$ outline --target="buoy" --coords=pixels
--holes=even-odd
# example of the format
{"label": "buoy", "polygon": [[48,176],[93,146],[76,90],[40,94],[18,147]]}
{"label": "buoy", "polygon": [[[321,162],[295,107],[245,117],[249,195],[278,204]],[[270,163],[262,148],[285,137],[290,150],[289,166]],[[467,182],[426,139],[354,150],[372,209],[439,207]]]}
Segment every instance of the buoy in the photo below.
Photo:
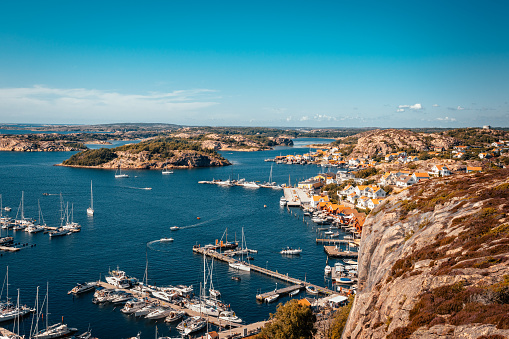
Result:
{"label": "buoy", "polygon": [[264,209],[265,208],[268,206],[264,205]]}
{"label": "buoy", "polygon": [[197,217],[198,221],[200,218],[201,217]]}

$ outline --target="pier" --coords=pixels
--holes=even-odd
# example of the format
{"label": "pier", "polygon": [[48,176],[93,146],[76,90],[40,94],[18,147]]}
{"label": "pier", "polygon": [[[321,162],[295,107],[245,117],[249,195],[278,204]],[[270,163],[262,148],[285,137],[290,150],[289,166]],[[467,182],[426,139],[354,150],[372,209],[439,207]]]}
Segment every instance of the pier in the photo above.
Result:
{"label": "pier", "polygon": [[357,258],[358,256],[358,252],[346,251],[342,251],[338,250],[336,246],[324,246],[324,249],[328,256],[334,258]]}
{"label": "pier", "polygon": [[0,327],[0,335],[3,337],[15,337],[16,335],[16,334],[4,328]]}
{"label": "pier", "polygon": [[[260,273],[286,282],[294,285],[298,285],[302,287],[307,286],[314,286],[317,291],[322,294],[329,295],[335,292],[327,288],[312,284],[302,280],[290,277],[288,274],[283,274],[276,271],[276,272],[255,265],[249,264],[251,270]],[[212,250],[197,246],[193,246],[193,252],[211,257],[217,260],[229,263],[233,263],[237,261],[236,260]],[[296,287],[292,288],[296,290]]]}
{"label": "pier", "polygon": [[[245,337],[249,335],[253,335],[259,333],[261,329],[262,328],[263,328],[267,321],[261,321],[254,323],[240,326],[240,327],[233,329],[235,330],[229,329],[231,330],[225,330],[218,333],[218,338],[220,339],[224,339],[236,337],[240,335],[241,336]],[[202,336],[201,338],[207,338]]]}

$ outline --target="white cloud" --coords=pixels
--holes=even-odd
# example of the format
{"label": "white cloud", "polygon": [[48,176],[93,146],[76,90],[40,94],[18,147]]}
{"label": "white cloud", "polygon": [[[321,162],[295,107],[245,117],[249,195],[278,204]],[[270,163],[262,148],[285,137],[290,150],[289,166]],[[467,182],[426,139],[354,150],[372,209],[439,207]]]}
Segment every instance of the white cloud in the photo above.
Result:
{"label": "white cloud", "polygon": [[413,105],[399,105],[398,108],[397,112],[402,112],[407,108],[413,110],[419,110],[423,109],[422,104],[418,103],[417,103]]}
{"label": "white cloud", "polygon": [[331,120],[335,121],[338,120],[334,117],[323,114],[316,114],[314,117],[315,120],[322,121],[331,121]]}
{"label": "white cloud", "polygon": [[151,92],[147,94],[124,94],[116,92],[82,88],[66,89],[52,88],[40,85],[23,88],[0,88],[0,112],[4,121],[9,120],[5,115],[15,118],[15,122],[30,121],[45,119],[49,122],[56,121],[61,122],[65,120],[100,121],[134,121],[138,120],[151,121],[163,121],[173,120],[173,117],[180,117],[180,113],[198,110],[216,105],[218,97],[213,98],[211,94],[214,90],[206,89],[178,90],[171,92]]}
{"label": "white cloud", "polygon": [[300,118],[300,121],[308,121],[309,119],[309,117],[308,116],[304,116]]}
{"label": "white cloud", "polygon": [[288,108],[280,107],[263,107],[263,109],[269,112],[274,113],[281,114],[288,110],[286,109]]}
{"label": "white cloud", "polygon": [[291,115],[290,117],[289,115],[286,119],[287,122],[290,122],[292,119]]}
{"label": "white cloud", "polygon": [[463,107],[458,105],[456,109],[457,110],[463,110],[466,108]]}
{"label": "white cloud", "polygon": [[447,116],[443,118],[437,118],[436,120],[440,121],[451,122],[455,122],[456,120],[457,119],[453,118]]}
{"label": "white cloud", "polygon": [[432,107],[441,107],[437,104],[433,104]]}

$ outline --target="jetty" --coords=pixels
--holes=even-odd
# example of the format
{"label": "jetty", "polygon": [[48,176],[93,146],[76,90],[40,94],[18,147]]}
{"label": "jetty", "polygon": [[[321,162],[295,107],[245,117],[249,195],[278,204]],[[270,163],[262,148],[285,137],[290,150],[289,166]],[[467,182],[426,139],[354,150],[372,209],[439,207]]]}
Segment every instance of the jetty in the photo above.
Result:
{"label": "jetty", "polygon": [[346,251],[342,251],[337,248],[337,246],[324,246],[324,249],[328,256],[328,257],[335,258],[357,258],[358,256],[358,252]]}
{"label": "jetty", "polygon": [[16,334],[2,327],[0,327],[0,335],[3,337],[9,338],[14,337],[16,337]]}
{"label": "jetty", "polygon": [[[196,312],[176,304],[172,303],[153,297],[146,296],[151,302],[158,302],[162,306],[171,308],[177,310],[181,310],[185,312],[189,316],[201,316],[207,319],[209,323],[210,323],[221,328],[233,327],[237,327],[242,326],[241,324],[229,322],[218,318],[218,317],[202,315],[198,312]],[[114,289],[119,290],[118,288],[106,282],[98,281],[97,286],[100,286],[104,288],[110,289]],[[129,289],[119,289],[128,293],[133,293],[133,291]]]}
{"label": "jetty", "polygon": [[300,207],[305,205],[309,205],[311,202],[311,196],[306,193],[305,193],[303,189],[290,187],[286,187],[285,189],[284,187],[284,195],[287,202],[287,206],[292,207]]}
{"label": "jetty", "polygon": [[[226,330],[218,332],[218,339],[225,339],[241,337],[245,337],[259,333],[264,326],[268,321],[261,321],[259,322],[253,323],[245,325],[240,326],[234,329]],[[206,336],[202,336],[201,338],[207,338],[205,339],[211,338]]]}
{"label": "jetty", "polygon": [[[298,285],[299,287],[312,286],[321,294],[329,295],[335,292],[327,288],[312,284],[308,282],[295,278],[291,277],[287,274],[284,274],[251,264],[248,264],[251,270],[286,282],[294,285]],[[207,249],[196,244],[193,248],[193,252],[201,255],[205,255],[213,258],[219,261],[230,263],[236,262],[236,260],[223,254],[217,252],[212,250]],[[296,286],[293,286],[293,290],[297,288]],[[271,293],[275,292],[268,292]]]}

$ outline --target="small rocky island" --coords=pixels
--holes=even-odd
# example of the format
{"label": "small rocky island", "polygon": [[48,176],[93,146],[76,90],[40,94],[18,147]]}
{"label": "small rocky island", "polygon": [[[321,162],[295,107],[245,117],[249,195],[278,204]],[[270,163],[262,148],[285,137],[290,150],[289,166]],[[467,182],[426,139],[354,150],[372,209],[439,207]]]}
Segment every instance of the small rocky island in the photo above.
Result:
{"label": "small rocky island", "polygon": [[113,169],[115,168],[130,169],[161,169],[165,167],[170,168],[190,168],[203,167],[226,166],[232,164],[214,150],[202,148],[199,143],[183,139],[167,138],[159,138],[134,144],[125,145],[111,149],[104,148],[79,152],[63,162],[60,166]]}

